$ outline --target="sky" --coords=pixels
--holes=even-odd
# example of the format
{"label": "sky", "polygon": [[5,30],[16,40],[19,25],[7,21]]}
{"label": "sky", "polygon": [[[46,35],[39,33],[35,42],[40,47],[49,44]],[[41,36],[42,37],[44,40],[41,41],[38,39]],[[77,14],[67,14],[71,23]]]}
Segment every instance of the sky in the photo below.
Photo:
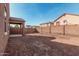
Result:
{"label": "sky", "polygon": [[60,16],[65,13],[78,14],[79,14],[79,3],[11,3],[10,6],[10,16],[13,17],[23,18],[26,22],[27,25],[39,25],[39,24],[51,21],[51,22],[58,18]]}

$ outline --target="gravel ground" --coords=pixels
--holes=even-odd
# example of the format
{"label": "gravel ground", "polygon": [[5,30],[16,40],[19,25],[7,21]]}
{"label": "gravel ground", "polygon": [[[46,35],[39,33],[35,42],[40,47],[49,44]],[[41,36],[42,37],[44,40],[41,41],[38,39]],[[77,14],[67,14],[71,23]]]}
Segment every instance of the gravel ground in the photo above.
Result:
{"label": "gravel ground", "polygon": [[36,34],[28,34],[22,37],[20,36],[21,37],[18,36],[14,37],[10,37],[8,41],[7,47],[6,48],[5,53],[9,53],[7,54],[4,55],[6,56],[79,56],[79,42],[78,44],[79,40],[78,41],[79,37],[78,38],[76,37],[66,37],[62,36],[50,35]]}

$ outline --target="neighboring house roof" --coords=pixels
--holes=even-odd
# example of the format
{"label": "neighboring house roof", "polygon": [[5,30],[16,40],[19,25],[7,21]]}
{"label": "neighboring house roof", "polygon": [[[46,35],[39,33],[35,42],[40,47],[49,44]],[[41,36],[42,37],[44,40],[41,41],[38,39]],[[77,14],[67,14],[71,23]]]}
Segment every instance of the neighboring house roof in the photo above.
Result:
{"label": "neighboring house roof", "polygon": [[57,19],[52,22],[53,24],[55,22],[63,16],[65,16],[65,13],[63,14],[57,18]]}
{"label": "neighboring house roof", "polygon": [[63,13],[66,15],[70,15],[79,16],[79,14],[75,14],[67,13]]}
{"label": "neighboring house roof", "polygon": [[14,21],[14,20],[17,21],[25,22],[25,20],[21,18],[11,17],[8,19]]}
{"label": "neighboring house roof", "polygon": [[39,25],[47,24],[49,23],[42,23]]}
{"label": "neighboring house roof", "polygon": [[41,23],[40,25],[52,23],[53,22],[48,22],[46,23]]}

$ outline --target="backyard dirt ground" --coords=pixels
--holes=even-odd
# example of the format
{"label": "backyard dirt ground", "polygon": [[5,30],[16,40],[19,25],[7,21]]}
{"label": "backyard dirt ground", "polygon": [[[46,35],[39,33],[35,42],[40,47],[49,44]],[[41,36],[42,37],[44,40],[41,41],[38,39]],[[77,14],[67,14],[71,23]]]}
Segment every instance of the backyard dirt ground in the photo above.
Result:
{"label": "backyard dirt ground", "polygon": [[9,56],[79,56],[79,37],[70,36],[56,35],[51,34],[53,35],[49,34],[26,34],[26,35],[22,37],[20,36],[14,37],[10,37],[8,41],[7,47],[6,48],[5,53],[8,53],[4,55]]}

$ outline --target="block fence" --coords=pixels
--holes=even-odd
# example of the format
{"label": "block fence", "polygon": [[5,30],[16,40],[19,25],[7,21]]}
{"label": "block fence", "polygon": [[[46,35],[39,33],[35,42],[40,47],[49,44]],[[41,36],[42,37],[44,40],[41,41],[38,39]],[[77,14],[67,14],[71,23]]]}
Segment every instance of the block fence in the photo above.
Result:
{"label": "block fence", "polygon": [[65,25],[59,26],[61,25],[56,26],[52,25],[50,26],[42,27],[38,27],[36,28],[39,33],[44,33],[57,34],[70,35],[74,35],[79,36],[79,25]]}
{"label": "block fence", "polygon": [[32,33],[38,33],[38,31],[34,28],[25,28],[24,32],[25,34]]}

